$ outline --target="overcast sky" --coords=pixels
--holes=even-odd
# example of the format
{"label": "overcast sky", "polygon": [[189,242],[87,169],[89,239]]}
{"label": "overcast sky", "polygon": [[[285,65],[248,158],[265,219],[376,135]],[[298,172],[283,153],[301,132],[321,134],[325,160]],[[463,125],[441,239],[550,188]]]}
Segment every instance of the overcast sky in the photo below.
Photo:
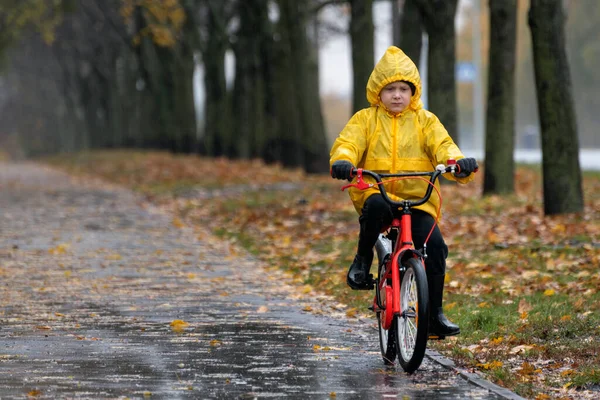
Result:
{"label": "overcast sky", "polygon": [[[329,37],[323,40],[320,45],[319,61],[320,77],[320,89],[322,94],[333,93],[344,95],[350,95],[352,82],[350,43],[349,35],[338,35]],[[375,27],[375,63],[382,56],[386,48],[392,44],[392,37],[390,16],[391,14],[391,2],[375,2],[373,11]],[[322,17],[325,19],[333,18],[339,20],[340,16],[335,7],[324,9]],[[344,27],[347,27],[347,21],[344,21]]]}

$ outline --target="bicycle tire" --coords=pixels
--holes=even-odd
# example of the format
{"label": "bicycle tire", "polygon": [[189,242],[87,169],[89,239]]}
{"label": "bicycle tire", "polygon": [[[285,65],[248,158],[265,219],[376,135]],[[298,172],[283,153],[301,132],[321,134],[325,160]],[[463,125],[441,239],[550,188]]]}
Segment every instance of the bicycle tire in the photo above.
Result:
{"label": "bicycle tire", "polygon": [[394,317],[394,325],[396,329],[395,341],[397,346],[397,354],[399,362],[405,372],[411,373],[417,370],[420,366],[424,357],[428,338],[429,306],[428,284],[424,266],[421,261],[415,258],[411,258],[403,263],[404,271],[401,282],[400,301],[401,314]]}
{"label": "bicycle tire", "polygon": [[[381,280],[384,277],[391,250],[390,246],[383,241],[381,235],[376,244],[377,255],[380,261],[379,266],[378,279],[376,289],[376,296],[377,304],[381,304],[385,308],[390,307],[390,309],[377,311],[377,317],[379,332],[379,341],[381,353],[385,365],[393,365],[397,355],[397,347],[395,343],[396,333],[395,324],[393,319],[390,328],[385,330],[383,320],[385,313],[391,311],[391,304],[387,305],[387,282],[380,286]],[[383,293],[380,292],[383,288]]]}
{"label": "bicycle tire", "polygon": [[385,365],[393,365],[397,355],[397,347],[395,341],[396,335],[396,324],[394,321],[391,326],[389,330],[384,329],[380,317],[380,313],[378,313],[377,316],[379,328],[379,339],[381,354]]}

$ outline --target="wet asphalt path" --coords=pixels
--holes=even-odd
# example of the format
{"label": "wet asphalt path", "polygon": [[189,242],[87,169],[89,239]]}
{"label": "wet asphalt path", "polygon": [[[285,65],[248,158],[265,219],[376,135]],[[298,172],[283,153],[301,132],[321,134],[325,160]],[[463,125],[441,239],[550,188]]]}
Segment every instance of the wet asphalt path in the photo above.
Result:
{"label": "wet asphalt path", "polygon": [[[134,194],[118,188],[83,184],[51,170],[28,164],[0,164],[0,399],[51,398],[98,399],[102,398],[211,399],[257,398],[324,399],[490,399],[501,398],[494,392],[468,382],[451,370],[427,358],[418,373],[408,377],[399,367],[385,367],[380,359],[374,320],[346,319],[344,307],[314,293],[303,293],[289,285],[281,272],[263,270],[257,262],[201,229],[174,224],[171,216],[141,202]],[[175,319],[188,323],[173,326]],[[311,309],[326,313],[306,312]]]}

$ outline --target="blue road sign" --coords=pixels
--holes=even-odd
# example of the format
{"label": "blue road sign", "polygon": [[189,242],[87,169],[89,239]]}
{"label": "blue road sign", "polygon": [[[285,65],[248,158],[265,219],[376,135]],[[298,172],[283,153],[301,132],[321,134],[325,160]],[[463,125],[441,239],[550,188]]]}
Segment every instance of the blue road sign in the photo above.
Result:
{"label": "blue road sign", "polygon": [[476,70],[474,64],[471,62],[459,62],[456,64],[455,73],[456,79],[460,82],[473,82],[476,77]]}

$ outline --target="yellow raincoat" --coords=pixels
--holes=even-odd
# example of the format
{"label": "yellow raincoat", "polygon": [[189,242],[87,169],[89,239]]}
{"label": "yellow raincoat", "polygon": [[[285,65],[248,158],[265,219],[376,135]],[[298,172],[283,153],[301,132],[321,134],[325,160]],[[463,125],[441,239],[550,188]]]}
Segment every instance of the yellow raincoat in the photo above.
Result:
{"label": "yellow raincoat", "polygon": [[[459,160],[465,158],[437,117],[432,113],[424,109],[421,99],[421,83],[418,70],[412,60],[396,47],[391,45],[376,65],[368,81],[366,91],[370,107],[361,110],[354,114],[333,144],[330,154],[330,165],[339,160],[347,160],[357,167],[384,173],[433,171],[438,164],[446,164],[449,159]],[[390,113],[380,101],[379,93],[387,84],[402,80],[410,82],[416,87],[409,106],[402,112],[397,114]],[[410,179],[397,181],[386,185],[386,190],[393,200],[422,198],[425,193],[428,184],[420,179]],[[361,214],[363,205],[368,197],[380,191],[376,187],[364,190],[349,188],[349,194],[357,212]],[[439,199],[435,191],[429,201],[418,208],[436,217],[439,204]],[[473,174],[465,178],[457,178],[450,174],[445,174],[446,178],[465,184],[473,179]]]}

